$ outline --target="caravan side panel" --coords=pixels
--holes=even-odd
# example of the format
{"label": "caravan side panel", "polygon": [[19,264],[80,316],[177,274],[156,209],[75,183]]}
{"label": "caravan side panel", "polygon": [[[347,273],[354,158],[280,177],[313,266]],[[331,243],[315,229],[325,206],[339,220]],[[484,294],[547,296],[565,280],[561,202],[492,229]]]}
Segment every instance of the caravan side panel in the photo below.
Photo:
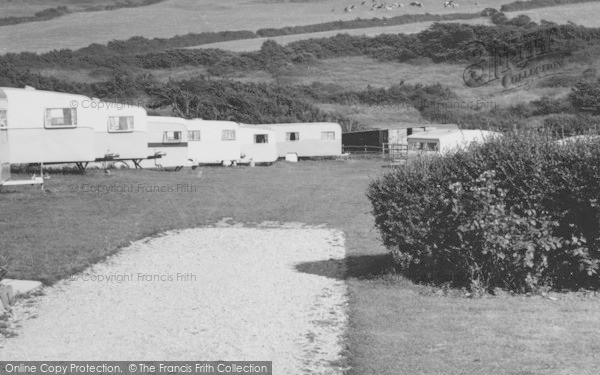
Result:
{"label": "caravan side panel", "polygon": [[96,158],[104,158],[109,154],[118,154],[117,160],[122,160],[143,159],[149,156],[148,146],[147,121],[147,117],[146,112],[143,108],[119,103],[109,103],[99,102],[98,106],[104,110],[98,110],[98,115],[103,117],[98,123],[98,127],[95,130],[95,138],[96,142],[95,151]]}
{"label": "caravan side panel", "polygon": [[94,126],[98,119],[94,112],[81,107],[80,103],[90,99],[82,96],[36,90],[4,88],[8,101],[8,111],[7,115],[10,162],[14,164],[27,163],[62,163],[94,161]]}
{"label": "caravan side panel", "polygon": [[8,104],[4,92],[0,88],[0,184],[10,179],[9,146],[7,124],[7,114]]}
{"label": "caravan side panel", "polygon": [[267,126],[275,131],[277,144],[278,156],[284,157],[289,153],[294,153],[301,157],[325,157],[340,156],[342,152],[341,131],[341,125],[334,123],[300,123],[296,124],[272,124]]}
{"label": "caravan side panel", "polygon": [[241,153],[240,140],[240,131],[238,123],[228,121],[212,121],[196,119],[187,121],[187,128],[191,135],[189,143],[189,157],[194,164],[220,164],[224,161],[239,161]]}
{"label": "caravan side panel", "polygon": [[171,117],[148,116],[147,130],[147,154],[152,155],[159,153],[165,154],[161,158],[155,159],[145,159],[140,164],[142,168],[155,168],[160,167],[167,168],[191,166],[188,155],[188,134],[184,119]]}
{"label": "caravan side panel", "polygon": [[274,131],[265,127],[261,127],[249,125],[240,125],[240,133],[241,153],[245,156],[241,162],[244,163],[249,163],[251,159],[256,163],[272,163],[278,160],[277,148],[275,143],[276,139]]}

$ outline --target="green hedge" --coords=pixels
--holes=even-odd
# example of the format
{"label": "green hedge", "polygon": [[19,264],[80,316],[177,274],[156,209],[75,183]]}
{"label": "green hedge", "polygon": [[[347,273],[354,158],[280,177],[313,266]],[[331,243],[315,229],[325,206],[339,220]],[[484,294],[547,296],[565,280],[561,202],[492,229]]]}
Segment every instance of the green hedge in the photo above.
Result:
{"label": "green hedge", "polygon": [[372,203],[376,225],[395,261],[405,274],[419,281],[442,283],[449,282],[456,286],[491,291],[496,287],[525,293],[543,287],[564,288],[597,288],[600,284],[597,272],[600,260],[600,140],[562,145],[536,134],[507,134],[500,138],[445,157],[417,157],[407,166],[384,175],[371,183],[367,194]]}

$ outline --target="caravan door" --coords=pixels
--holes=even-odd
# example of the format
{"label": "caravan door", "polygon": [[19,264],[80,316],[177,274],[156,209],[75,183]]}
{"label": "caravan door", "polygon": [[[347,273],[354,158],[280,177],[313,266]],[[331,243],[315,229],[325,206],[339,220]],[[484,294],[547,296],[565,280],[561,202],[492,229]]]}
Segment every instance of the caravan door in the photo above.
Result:
{"label": "caravan door", "polygon": [[4,92],[0,88],[0,185],[6,181],[10,178],[10,173],[8,133],[7,127],[8,127],[7,119],[7,115],[8,105],[7,98]]}

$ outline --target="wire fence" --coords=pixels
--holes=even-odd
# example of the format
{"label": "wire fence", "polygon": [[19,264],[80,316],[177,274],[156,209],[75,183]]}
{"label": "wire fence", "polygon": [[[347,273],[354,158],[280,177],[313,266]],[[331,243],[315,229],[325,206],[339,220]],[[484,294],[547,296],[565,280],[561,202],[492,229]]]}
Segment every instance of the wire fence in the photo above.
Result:
{"label": "wire fence", "polygon": [[352,158],[377,158],[385,160],[406,160],[408,153],[408,145],[406,144],[385,143],[380,146],[367,145],[357,146],[353,145],[351,146],[343,145],[343,153]]}

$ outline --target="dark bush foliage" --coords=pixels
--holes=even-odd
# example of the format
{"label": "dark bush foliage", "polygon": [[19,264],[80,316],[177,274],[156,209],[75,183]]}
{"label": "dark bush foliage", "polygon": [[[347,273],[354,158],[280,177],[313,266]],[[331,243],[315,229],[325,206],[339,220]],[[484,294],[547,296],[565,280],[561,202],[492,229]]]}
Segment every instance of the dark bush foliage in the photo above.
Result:
{"label": "dark bush foliage", "polygon": [[586,134],[591,131],[597,133],[600,129],[600,117],[587,114],[556,113],[546,117],[543,121],[543,128],[556,136],[565,137]]}
{"label": "dark bush foliage", "polygon": [[307,25],[279,28],[280,29],[272,28],[260,29],[255,33],[261,37],[271,37],[285,35],[311,33],[336,30],[355,29],[373,27],[401,25],[419,22],[436,21],[467,20],[488,16],[487,12],[479,12],[477,13],[432,14],[428,13],[420,14],[404,14],[399,16],[367,19],[358,18],[354,20],[343,21],[341,20],[331,22]]}
{"label": "dark bush foliage", "polygon": [[592,83],[586,82],[580,82],[576,84],[569,96],[571,102],[574,107],[581,110],[588,110],[594,112],[600,112],[600,81],[596,80],[598,81]]}
{"label": "dark bush foliage", "polygon": [[368,193],[377,227],[396,262],[406,274],[420,281],[451,282],[455,285],[491,291],[497,287],[520,292],[536,290],[542,287],[563,288],[599,288],[598,272],[600,256],[600,140],[560,145],[546,137],[533,134],[513,133],[497,139],[445,157],[419,158],[406,167],[387,174],[371,183]]}
{"label": "dark bush foliage", "polygon": [[[113,41],[106,45],[94,44],[76,51],[62,50],[38,54],[28,52],[7,54],[0,57],[0,62],[24,69],[58,68],[63,69],[92,69],[99,68],[136,70],[145,69],[172,68],[182,66],[208,66],[213,74],[222,74],[235,70],[275,69],[282,64],[348,56],[366,56],[383,61],[395,61],[402,62],[417,58],[429,58],[436,62],[454,62],[467,63],[468,55],[465,50],[465,45],[472,40],[478,40],[489,46],[501,48],[511,41],[535,30],[529,29],[531,24],[520,27],[512,25],[491,26],[437,23],[419,34],[385,34],[371,37],[342,34],[328,38],[302,40],[282,46],[270,41],[260,52],[238,53],[213,49],[173,49],[188,45],[235,39],[239,37],[253,37],[247,31],[192,34],[165,39],[161,38],[150,39],[135,37],[125,41]],[[556,26],[558,38],[563,39],[568,47],[574,51],[596,43],[600,37],[600,30],[568,25]]]}
{"label": "dark bush foliage", "polygon": [[12,25],[22,23],[42,21],[50,20],[56,18],[60,17],[66,14],[71,13],[69,9],[64,6],[60,6],[60,7],[44,9],[44,10],[37,12],[32,16],[12,17],[8,17],[0,18],[0,26]]}

